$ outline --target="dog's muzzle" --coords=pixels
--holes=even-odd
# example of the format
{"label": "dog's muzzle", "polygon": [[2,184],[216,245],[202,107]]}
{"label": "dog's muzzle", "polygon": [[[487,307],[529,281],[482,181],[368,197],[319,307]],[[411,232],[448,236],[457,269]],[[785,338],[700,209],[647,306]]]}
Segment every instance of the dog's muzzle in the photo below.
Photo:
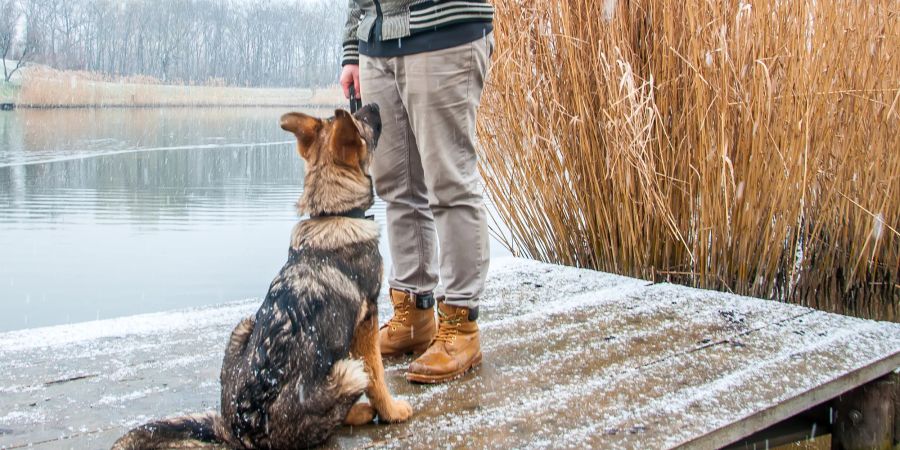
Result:
{"label": "dog's muzzle", "polygon": [[356,119],[372,128],[373,135],[372,137],[373,143],[376,147],[382,131],[382,123],[380,111],[380,107],[375,103],[370,103],[358,111],[355,115]]}

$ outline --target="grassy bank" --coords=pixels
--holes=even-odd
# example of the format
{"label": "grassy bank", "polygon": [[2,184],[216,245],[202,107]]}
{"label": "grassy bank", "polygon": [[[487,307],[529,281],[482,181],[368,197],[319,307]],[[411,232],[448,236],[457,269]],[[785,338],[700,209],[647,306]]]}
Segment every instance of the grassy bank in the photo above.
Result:
{"label": "grassy bank", "polygon": [[483,144],[483,170],[490,195],[511,229],[510,244],[518,253],[542,260],[792,302],[843,313],[897,321],[900,297],[900,18],[891,0],[825,2],[661,0],[533,0],[497,0],[498,51],[479,129]]}
{"label": "grassy bank", "polygon": [[295,106],[336,105],[344,103],[339,88],[309,89],[245,88],[222,86],[187,86],[163,84],[154,79],[141,77],[114,79],[91,73],[58,71],[44,68],[33,68],[25,72],[16,100],[18,107],[54,108],[59,107],[162,107],[183,106],[192,107],[215,106]]}

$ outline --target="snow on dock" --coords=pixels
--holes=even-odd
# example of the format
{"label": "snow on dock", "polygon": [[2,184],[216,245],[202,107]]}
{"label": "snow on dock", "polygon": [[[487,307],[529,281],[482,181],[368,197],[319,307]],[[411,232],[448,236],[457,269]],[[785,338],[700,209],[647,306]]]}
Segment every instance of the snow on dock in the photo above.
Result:
{"label": "snow on dock", "polygon": [[[409,424],[340,429],[328,447],[536,447],[655,448],[688,445],[701,448],[719,447],[765,428],[889,372],[900,366],[900,326],[828,314],[797,306],[675,286],[510,258],[495,261],[482,304],[483,366],[450,385],[427,386],[408,384],[402,376],[410,358],[385,360],[392,392],[414,404],[415,416]],[[256,310],[258,299],[212,307],[0,334],[0,448],[106,448],[127,429],[151,419],[218,408],[218,377],[224,345],[235,323]],[[389,316],[389,304],[380,304],[382,322]]]}

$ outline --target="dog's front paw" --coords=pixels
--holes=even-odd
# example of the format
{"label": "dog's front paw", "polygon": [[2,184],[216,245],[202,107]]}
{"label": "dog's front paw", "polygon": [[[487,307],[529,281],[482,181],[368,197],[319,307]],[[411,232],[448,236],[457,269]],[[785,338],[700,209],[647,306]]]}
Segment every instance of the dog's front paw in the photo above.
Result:
{"label": "dog's front paw", "polygon": [[382,411],[379,411],[379,420],[383,422],[392,423],[397,423],[404,422],[410,419],[412,415],[412,407],[408,402],[401,400],[393,400],[389,407]]}

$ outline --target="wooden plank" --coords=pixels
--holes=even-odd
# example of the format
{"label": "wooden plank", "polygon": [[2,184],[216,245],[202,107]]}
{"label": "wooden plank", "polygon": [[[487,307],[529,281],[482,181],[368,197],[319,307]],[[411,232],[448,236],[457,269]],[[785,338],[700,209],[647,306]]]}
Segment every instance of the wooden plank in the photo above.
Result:
{"label": "wooden plank", "polygon": [[[490,335],[491,340],[500,341],[491,350],[490,363],[483,367],[476,380],[440,388],[439,396],[431,397],[428,390],[411,395],[417,406],[417,423],[412,427],[432,436],[466,436],[467,443],[477,447],[504,445],[516,447],[534,441],[550,441],[554,433],[566,434],[580,424],[579,417],[592,405],[570,405],[570,400],[579,398],[591,389],[596,378],[613,377],[628,374],[630,370],[654,364],[661,359],[682,354],[711,341],[724,340],[740,331],[717,314],[709,321],[687,321],[677,314],[679,309],[689,310],[688,298],[642,297],[642,290],[630,292],[607,292],[592,298],[577,299],[581,307],[539,320],[530,318],[517,326],[504,326],[500,333]],[[738,311],[747,329],[764,323],[756,312],[738,307]],[[462,408],[447,408],[447,399],[470,398]],[[785,307],[782,318],[792,317],[795,312]],[[584,437],[576,437],[573,443],[583,442]],[[554,426],[544,427],[547,421],[554,421]],[[498,429],[507,429],[510,433],[498,433]],[[616,315],[603,313],[617,310]]]}
{"label": "wooden plank", "polygon": [[827,422],[821,423],[808,417],[796,416],[742,439],[735,443],[723,448],[723,450],[750,450],[772,448],[803,441],[830,434],[830,429]]}
{"label": "wooden plank", "polygon": [[[644,324],[648,330],[661,329],[660,333],[633,337],[629,359],[635,364],[616,364],[615,358],[606,359],[603,352],[579,355],[590,370],[570,379],[566,376],[570,371],[564,367],[555,379],[534,374],[530,376],[542,389],[512,388],[524,397],[515,408],[500,404],[471,416],[451,414],[442,429],[426,428],[429,433],[467,435],[475,446],[528,446],[535,442],[557,445],[586,445],[605,448],[670,447],[688,444],[693,436],[702,436],[765,408],[761,406],[786,400],[792,392],[802,392],[806,386],[815,385],[883,349],[841,351],[837,348],[858,339],[867,343],[882,339],[891,343],[886,346],[896,352],[898,334],[895,327],[868,337],[862,335],[871,325],[860,321],[810,312],[772,322],[768,327],[740,329],[715,337],[716,326],[704,329],[704,322],[722,312],[733,313],[724,317],[735,317],[732,310],[715,307],[740,308],[742,314],[755,311],[756,301],[747,302],[725,296],[716,301],[691,302],[698,299],[691,290],[664,287],[647,289],[640,298],[645,301],[666,297],[677,303],[671,323],[689,323],[694,330],[712,335],[712,340],[702,339],[673,356],[644,354],[644,348],[656,353],[653,342],[666,342],[666,349],[677,348],[685,343],[676,328],[659,327],[661,321],[651,315]],[[830,352],[816,362],[815,368],[824,370],[817,376],[769,385],[769,379],[782,366],[785,373],[804,373],[812,368],[807,356],[817,357],[822,347]],[[514,431],[497,442],[495,429],[512,427]],[[746,384],[763,386],[756,392],[741,392]],[[727,329],[732,321],[723,319],[717,330]],[[490,418],[492,427],[479,427],[484,417]],[[536,344],[529,352],[540,355],[542,345]],[[836,326],[846,327],[843,331],[832,334]],[[543,371],[552,373],[557,367],[545,367]],[[797,368],[796,357],[805,364]],[[674,335],[679,342],[667,342]],[[568,340],[577,343],[577,334]],[[711,447],[729,443],[721,441]]]}
{"label": "wooden plank", "polygon": [[725,444],[737,442],[742,438],[761,431],[799,414],[812,405],[825,402],[854,388],[878,378],[900,366],[900,354],[895,354],[877,361],[873,364],[845,374],[831,381],[813,388],[764,410],[758,412],[751,416],[737,421],[684,444],[687,447],[716,449]]}
{"label": "wooden plank", "polygon": [[[485,362],[478,370],[451,384],[435,386],[408,385],[402,376],[409,359],[387,360],[389,384],[394,392],[413,403],[417,415],[409,424],[341,429],[328,446],[358,448],[374,445],[390,447],[534,447],[587,446],[608,448],[651,447],[719,447],[780,421],[780,417],[853,384],[895,363],[900,350],[900,327],[821,313],[800,307],[666,285],[647,286],[643,281],[517,260],[494,268],[483,301],[482,325]],[[0,335],[0,402],[0,430],[0,447],[50,441],[36,448],[58,447],[60,435],[68,438],[66,447],[106,447],[128,427],[152,418],[217,408],[220,353],[232,325],[255,308],[253,302],[229,306],[229,311],[203,310],[184,316],[162,315],[148,327],[162,326],[164,332],[116,332],[86,340],[52,337],[37,332],[21,334],[12,345],[8,335]],[[94,374],[99,376],[48,386],[45,382]],[[42,347],[27,344],[42,339],[61,344]],[[383,305],[382,320],[387,318],[387,305]]]}

